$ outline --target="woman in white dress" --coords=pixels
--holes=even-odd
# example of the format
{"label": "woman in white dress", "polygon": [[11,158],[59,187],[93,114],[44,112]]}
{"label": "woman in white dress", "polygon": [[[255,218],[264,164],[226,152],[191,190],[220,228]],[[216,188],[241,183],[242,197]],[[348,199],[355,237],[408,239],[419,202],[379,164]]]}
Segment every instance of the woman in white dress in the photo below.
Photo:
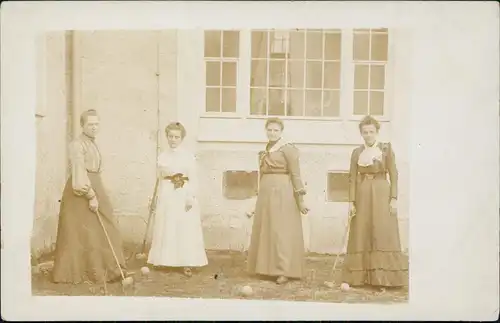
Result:
{"label": "woman in white dress", "polygon": [[200,213],[196,197],[197,186],[196,167],[196,161],[193,153],[181,146],[186,133],[184,126],[177,121],[168,125],[165,130],[169,147],[159,155],[157,165],[157,174],[159,181],[158,194],[153,231],[152,243],[148,258],[148,263],[154,266],[171,267],[182,267],[186,276],[192,276],[191,268],[204,266],[208,263],[205,250]]}

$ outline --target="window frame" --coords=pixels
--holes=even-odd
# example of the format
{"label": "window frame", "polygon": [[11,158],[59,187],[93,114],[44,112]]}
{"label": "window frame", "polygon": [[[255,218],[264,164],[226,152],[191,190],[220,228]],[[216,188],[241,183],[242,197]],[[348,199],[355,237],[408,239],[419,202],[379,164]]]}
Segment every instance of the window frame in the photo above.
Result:
{"label": "window frame", "polygon": [[[236,119],[266,119],[270,116],[262,115],[252,115],[250,110],[251,80],[251,35],[252,29],[239,29],[239,57],[235,59],[237,63],[236,90],[236,103],[235,112],[206,112],[206,99],[205,98],[199,118]],[[341,28],[341,57],[340,64],[341,68],[340,93],[340,109],[339,116],[335,117],[301,116],[278,116],[284,120],[308,120],[331,121],[360,121],[365,115],[354,115],[354,69],[357,62],[353,59],[354,33],[354,28]],[[376,117],[378,121],[385,122],[390,121],[392,113],[393,94],[394,64],[393,54],[394,50],[394,35],[392,29],[388,27],[388,41],[384,96],[384,114]],[[205,59],[204,53],[201,53],[204,67],[209,59]],[[203,97],[206,98],[206,86],[203,87]],[[203,78],[206,79],[206,73]]]}
{"label": "window frame", "polygon": [[[349,176],[349,170],[343,169],[330,169],[326,171],[325,194],[325,202],[327,203],[344,204],[349,202],[348,197],[349,199],[348,195],[346,201],[338,201],[330,200],[329,197],[329,178],[330,174],[341,174]],[[347,196],[349,193],[349,185],[347,188]]]}

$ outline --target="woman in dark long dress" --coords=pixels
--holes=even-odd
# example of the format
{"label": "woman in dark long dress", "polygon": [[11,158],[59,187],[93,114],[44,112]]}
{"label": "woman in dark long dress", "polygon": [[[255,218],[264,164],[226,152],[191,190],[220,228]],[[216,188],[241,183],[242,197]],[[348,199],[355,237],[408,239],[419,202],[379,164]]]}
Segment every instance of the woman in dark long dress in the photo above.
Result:
{"label": "woman in dark long dress", "polygon": [[100,216],[108,234],[121,267],[125,269],[125,262],[122,247],[122,241],[117,222],[114,216],[112,206],[101,179],[101,155],[95,141],[99,128],[99,118],[95,110],[88,110],[82,114],[80,122],[83,129],[83,133],[70,144],[71,175],[67,181],[63,194],[60,208],[53,274],[53,281],[57,283],[80,283],[86,281],[100,282],[107,281],[116,281],[121,279],[121,274],[106,237],[98,218]]}
{"label": "woman in dark long dress", "polygon": [[303,197],[306,193],[301,177],[299,162],[299,151],[295,146],[287,142],[281,137],[284,126],[282,121],[277,118],[270,118],[266,123],[266,130],[269,141],[264,152],[259,153],[260,183],[248,255],[248,271],[253,274],[257,274],[275,277],[278,284],[286,283],[289,278],[299,279],[303,277],[304,270],[305,250],[304,246],[301,213],[306,214],[308,210],[304,202]]}
{"label": "woman in dark long dress", "polygon": [[[408,258],[401,250],[399,230],[396,209],[398,189],[398,173],[394,151],[390,143],[381,143],[376,140],[380,127],[380,123],[371,116],[367,116],[360,122],[359,129],[365,144],[355,149],[351,155],[350,174],[350,187],[349,191],[351,223],[346,256],[343,269],[343,281],[353,286],[369,285],[380,288],[389,287],[400,287],[408,285]],[[386,179],[388,174],[390,182]]]}

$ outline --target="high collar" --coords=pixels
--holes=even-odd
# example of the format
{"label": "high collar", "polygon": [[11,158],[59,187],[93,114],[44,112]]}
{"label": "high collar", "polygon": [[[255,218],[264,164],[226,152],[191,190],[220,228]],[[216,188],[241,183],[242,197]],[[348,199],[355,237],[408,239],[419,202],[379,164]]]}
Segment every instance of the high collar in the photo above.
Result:
{"label": "high collar", "polygon": [[272,152],[279,150],[279,149],[289,143],[283,138],[280,138],[280,139],[274,142],[269,142],[266,148],[267,148],[267,151]]}
{"label": "high collar", "polygon": [[86,134],[83,132],[82,131],[81,137],[82,139],[90,141],[95,142],[95,137],[91,137]]}
{"label": "high collar", "polygon": [[379,142],[377,141],[376,140],[373,144],[373,145],[370,146],[365,143],[364,144],[364,148],[366,149],[375,148],[379,146]]}

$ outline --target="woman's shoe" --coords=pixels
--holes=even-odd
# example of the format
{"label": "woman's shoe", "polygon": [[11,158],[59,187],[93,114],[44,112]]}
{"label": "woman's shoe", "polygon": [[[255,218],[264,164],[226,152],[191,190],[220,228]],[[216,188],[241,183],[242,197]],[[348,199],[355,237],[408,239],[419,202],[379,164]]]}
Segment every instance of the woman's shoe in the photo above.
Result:
{"label": "woman's shoe", "polygon": [[186,267],[187,268],[184,268],[183,272],[185,276],[190,277],[192,277],[192,271],[191,269]]}

